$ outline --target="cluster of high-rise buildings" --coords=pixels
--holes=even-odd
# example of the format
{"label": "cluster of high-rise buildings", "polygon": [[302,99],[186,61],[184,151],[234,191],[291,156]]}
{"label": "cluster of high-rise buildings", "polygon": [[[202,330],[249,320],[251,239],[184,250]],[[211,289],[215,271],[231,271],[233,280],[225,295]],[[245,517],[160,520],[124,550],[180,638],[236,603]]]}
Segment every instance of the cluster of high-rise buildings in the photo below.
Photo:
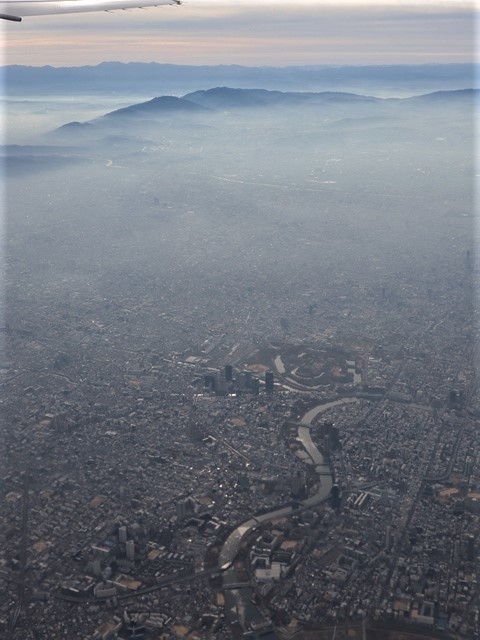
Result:
{"label": "cluster of high-rise buildings", "polygon": [[223,371],[217,371],[206,373],[203,377],[203,386],[205,390],[212,392],[218,395],[250,393],[258,396],[261,389],[267,393],[273,393],[275,382],[274,372],[270,370],[266,370],[261,378],[250,370],[238,371],[231,365],[226,364]]}

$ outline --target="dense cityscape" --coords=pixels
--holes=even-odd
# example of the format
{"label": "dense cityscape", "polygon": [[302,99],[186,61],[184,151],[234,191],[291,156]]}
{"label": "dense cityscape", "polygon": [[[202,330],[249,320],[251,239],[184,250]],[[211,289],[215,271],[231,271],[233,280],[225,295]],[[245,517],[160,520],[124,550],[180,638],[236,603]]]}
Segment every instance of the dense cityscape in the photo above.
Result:
{"label": "dense cityscape", "polygon": [[[462,94],[403,104],[340,96],[304,110],[295,105],[242,109],[247,95],[219,89],[194,96],[200,102],[218,100],[224,109],[207,115],[147,114],[136,129],[137,113],[69,127],[38,148],[15,149],[8,208],[5,308],[1,325],[2,414],[0,487],[3,511],[0,523],[0,632],[8,640],[207,639],[261,638],[339,640],[478,640],[480,636],[479,544],[480,506],[480,403],[475,345],[477,332],[472,176],[471,95]],[[79,127],[96,132],[80,144]],[[224,106],[227,99],[240,101],[238,109]]]}
{"label": "dense cityscape", "polygon": [[[140,348],[126,352],[106,343],[123,339],[109,330],[106,316],[85,320],[51,309],[35,333],[12,309],[4,331],[7,347],[4,403],[6,467],[1,483],[7,512],[2,531],[3,622],[12,633],[31,627],[39,637],[90,637],[237,637],[278,628],[285,638],[314,623],[349,628],[362,638],[359,621],[417,623],[430,629],[452,631],[462,638],[478,638],[479,610],[478,592],[479,442],[470,336],[473,330],[470,286],[452,286],[443,297],[422,298],[410,288],[407,318],[394,306],[401,336],[396,344],[388,341],[384,320],[393,305],[390,298],[377,294],[384,313],[372,310],[364,322],[375,324],[376,343],[356,335],[347,318],[369,313],[352,302],[342,328],[352,339],[339,345],[327,318],[336,314],[335,306],[323,308],[321,332],[306,344],[290,335],[267,343],[240,341],[221,332],[204,340],[198,334],[199,349],[165,355]],[[231,531],[254,517],[230,557],[224,547]],[[470,280],[469,265],[459,259],[452,283]],[[427,315],[433,319],[415,341],[409,325]],[[82,367],[72,366],[74,344],[82,351]],[[38,308],[40,292],[33,290],[27,303]],[[64,322],[72,337],[54,338]],[[316,313],[309,305],[305,310],[305,323]],[[325,458],[323,475],[315,455]],[[245,612],[240,599],[250,593]],[[338,490],[331,493],[332,477]]]}

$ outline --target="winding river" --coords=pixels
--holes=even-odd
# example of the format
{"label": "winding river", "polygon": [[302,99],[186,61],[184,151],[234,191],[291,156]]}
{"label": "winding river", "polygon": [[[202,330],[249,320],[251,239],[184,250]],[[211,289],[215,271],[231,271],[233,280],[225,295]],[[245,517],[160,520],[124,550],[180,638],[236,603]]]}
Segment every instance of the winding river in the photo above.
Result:
{"label": "winding river", "polygon": [[[244,630],[260,626],[268,625],[269,621],[253,602],[254,591],[250,585],[241,582],[233,563],[239,551],[243,538],[254,528],[271,520],[291,515],[294,511],[293,506],[280,506],[273,511],[252,517],[238,526],[229,536],[223,546],[219,556],[219,566],[223,573],[223,585],[226,603],[225,609],[227,614],[234,622],[238,621]],[[298,428],[298,440],[301,441],[306,453],[304,462],[315,466],[315,470],[319,477],[319,484],[317,492],[299,503],[305,508],[309,508],[319,505],[328,498],[332,487],[333,477],[331,466],[326,462],[322,454],[315,445],[311,437],[310,429],[313,421],[321,414],[333,407],[359,401],[355,398],[349,397],[318,405],[311,409],[303,416]],[[275,636],[272,628],[272,638]]]}

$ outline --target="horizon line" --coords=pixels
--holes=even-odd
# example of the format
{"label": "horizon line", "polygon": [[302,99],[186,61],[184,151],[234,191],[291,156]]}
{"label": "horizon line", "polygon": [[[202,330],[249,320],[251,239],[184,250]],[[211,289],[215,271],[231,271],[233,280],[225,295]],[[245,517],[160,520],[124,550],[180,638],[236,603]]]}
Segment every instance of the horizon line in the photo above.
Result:
{"label": "horizon line", "polygon": [[319,63],[276,65],[249,65],[236,63],[202,64],[182,64],[167,62],[133,60],[126,62],[118,60],[105,60],[95,64],[63,65],[39,64],[40,65],[15,63],[11,64],[0,64],[0,69],[5,69],[11,67],[23,67],[35,69],[49,68],[54,69],[65,69],[94,68],[102,65],[113,64],[126,66],[131,65],[152,65],[176,67],[227,67],[225,68],[236,67],[250,69],[277,69],[300,68],[375,68],[398,67],[423,67],[446,66],[480,66],[480,61],[475,60],[460,62],[444,62],[392,63],[379,64],[377,63],[363,64],[345,63]]}

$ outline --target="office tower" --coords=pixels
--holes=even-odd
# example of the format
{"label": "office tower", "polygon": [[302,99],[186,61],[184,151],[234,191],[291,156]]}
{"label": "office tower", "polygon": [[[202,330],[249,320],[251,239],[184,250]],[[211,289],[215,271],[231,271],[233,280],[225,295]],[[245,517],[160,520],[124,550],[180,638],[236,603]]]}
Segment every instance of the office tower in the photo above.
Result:
{"label": "office tower", "polygon": [[291,495],[293,498],[297,498],[301,497],[304,493],[305,483],[305,479],[304,474],[298,471],[291,479]]}
{"label": "office tower", "polygon": [[127,560],[132,561],[134,560],[135,554],[135,544],[133,540],[128,540],[126,543],[126,554]]}
{"label": "office tower", "polygon": [[339,486],[336,484],[334,484],[331,489],[330,498],[331,504],[333,508],[339,508],[341,503],[341,496]]}
{"label": "office tower", "polygon": [[272,393],[274,390],[274,375],[272,371],[266,371],[265,374],[265,389],[267,393]]}
{"label": "office tower", "polygon": [[205,374],[204,377],[204,387],[210,391],[214,391],[216,388],[216,379],[214,375],[210,374]]}
{"label": "office tower", "polygon": [[466,541],[466,553],[467,559],[468,561],[473,563],[475,560],[475,537],[471,534],[467,536]]}

